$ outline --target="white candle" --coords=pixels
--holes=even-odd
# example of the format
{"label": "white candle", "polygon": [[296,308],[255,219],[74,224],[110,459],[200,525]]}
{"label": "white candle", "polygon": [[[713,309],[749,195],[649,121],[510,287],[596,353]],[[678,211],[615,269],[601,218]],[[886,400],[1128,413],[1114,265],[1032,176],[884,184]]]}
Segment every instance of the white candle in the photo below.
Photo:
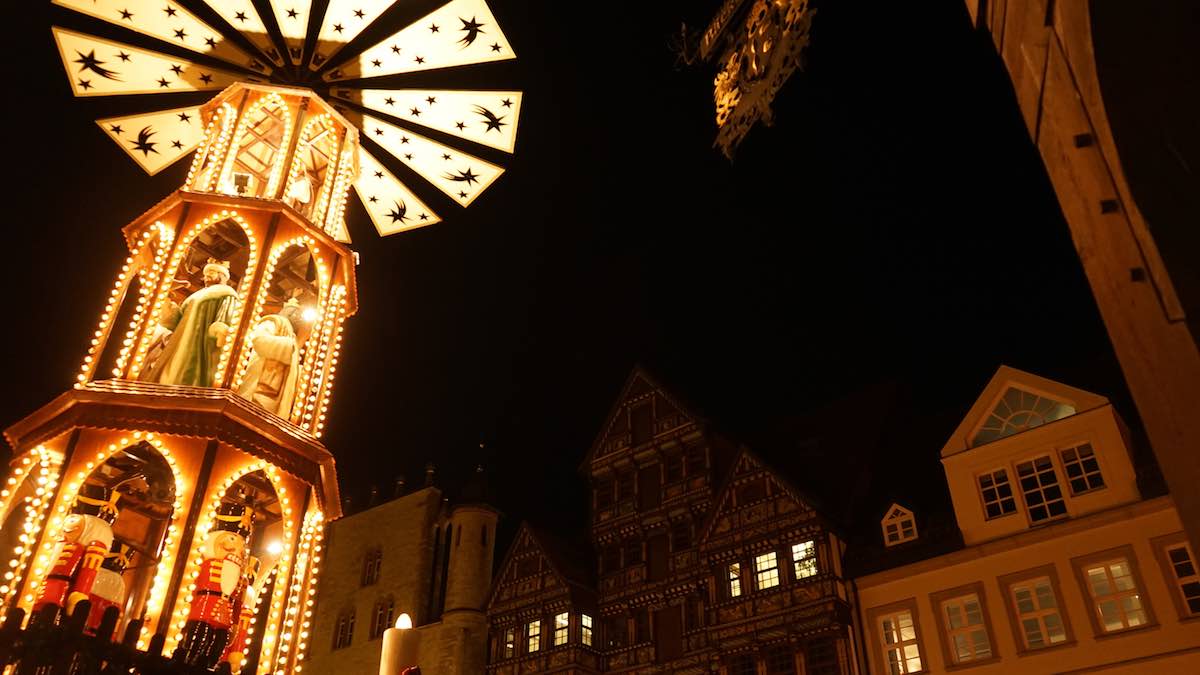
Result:
{"label": "white candle", "polygon": [[396,622],[395,627],[384,630],[379,675],[401,675],[404,669],[417,665],[420,637],[419,633],[412,628],[411,618],[406,613],[402,613]]}

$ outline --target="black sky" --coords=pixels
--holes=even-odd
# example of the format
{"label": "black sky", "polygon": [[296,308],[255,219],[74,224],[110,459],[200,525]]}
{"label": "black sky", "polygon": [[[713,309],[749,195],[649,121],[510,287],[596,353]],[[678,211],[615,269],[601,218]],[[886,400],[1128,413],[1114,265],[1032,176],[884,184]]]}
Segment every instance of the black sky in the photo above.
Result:
{"label": "black sky", "polygon": [[[343,489],[361,504],[371,482],[387,491],[397,473],[417,482],[424,461],[434,459],[451,487],[479,461],[488,465],[498,503],[511,524],[525,517],[563,530],[583,526],[585,498],[576,469],[634,362],[650,363],[727,403],[733,416],[764,421],[813,407],[875,382],[897,382],[929,423],[905,446],[931,489],[943,489],[936,453],[997,366],[1004,363],[1110,396],[1134,422],[1120,373],[1043,167],[1023,127],[1005,74],[987,38],[971,29],[961,1],[910,3],[821,2],[805,71],[795,76],[777,100],[775,127],[753,129],[732,164],[712,148],[711,66],[678,67],[668,41],[684,19],[700,30],[719,2],[688,0],[611,3],[564,11],[577,3],[494,0],[492,7],[520,59],[497,72],[526,92],[516,152],[504,176],[465,212],[443,204],[444,224],[380,240],[357,204],[348,216],[360,264],[360,312],[349,321],[326,441],[338,459]],[[2,409],[10,424],[69,387],[124,253],[119,229],[183,182],[186,161],[149,179],[91,121],[115,109],[135,111],[137,101],[73,100],[48,28],[65,13],[44,3],[31,3],[7,32],[16,70],[9,94],[8,333]]]}

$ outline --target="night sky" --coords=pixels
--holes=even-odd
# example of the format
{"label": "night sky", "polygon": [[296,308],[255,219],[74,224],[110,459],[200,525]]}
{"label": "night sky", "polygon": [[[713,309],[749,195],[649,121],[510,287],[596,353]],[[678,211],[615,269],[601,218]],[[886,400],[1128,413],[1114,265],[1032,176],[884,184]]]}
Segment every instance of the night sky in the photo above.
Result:
{"label": "night sky", "polygon": [[[477,463],[485,464],[509,529],[523,518],[567,532],[585,525],[586,495],[578,467],[633,364],[640,362],[718,404],[713,412],[755,426],[810,409],[882,381],[901,389],[919,423],[900,444],[917,490],[945,490],[937,453],[997,366],[1007,364],[1111,397],[1133,426],[1137,418],[1042,164],[1022,125],[1006,75],[987,38],[971,29],[962,2],[820,2],[805,71],[794,76],[777,101],[774,128],[755,127],[731,163],[713,148],[712,65],[681,66],[668,46],[683,20],[700,32],[719,2],[589,3],[588,13],[564,14],[564,2],[494,0],[490,4],[520,58],[472,77],[526,92],[516,152],[504,175],[467,210],[438,202],[443,224],[380,240],[356,201],[347,219],[359,253],[359,312],[348,323],[325,441],[337,458],[343,491],[361,505],[372,482],[386,495],[400,472],[419,484],[425,461],[436,460],[440,482],[453,489]],[[183,183],[187,160],[150,179],[91,122],[104,115],[153,108],[144,100],[73,100],[48,28],[66,14],[44,2],[22,4],[23,21],[10,26],[9,167],[7,349],[3,350],[3,417],[9,425],[69,387],[124,255],[120,228]]]}

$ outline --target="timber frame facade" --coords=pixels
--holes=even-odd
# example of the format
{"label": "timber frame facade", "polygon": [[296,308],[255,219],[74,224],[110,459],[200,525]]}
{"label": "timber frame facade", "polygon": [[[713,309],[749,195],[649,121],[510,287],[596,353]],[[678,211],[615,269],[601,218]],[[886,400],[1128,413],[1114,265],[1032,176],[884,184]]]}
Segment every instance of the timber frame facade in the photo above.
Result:
{"label": "timber frame facade", "polygon": [[[855,673],[849,595],[842,571],[843,541],[807,498],[753,454],[719,433],[690,407],[639,369],[633,370],[580,469],[590,478],[592,558],[582,564],[596,572],[595,585],[585,589],[568,577],[531,528],[523,526],[500,571],[488,606],[491,673],[680,673],[849,675]],[[566,642],[559,644],[554,632],[566,613]],[[590,624],[586,638],[580,626]]]}

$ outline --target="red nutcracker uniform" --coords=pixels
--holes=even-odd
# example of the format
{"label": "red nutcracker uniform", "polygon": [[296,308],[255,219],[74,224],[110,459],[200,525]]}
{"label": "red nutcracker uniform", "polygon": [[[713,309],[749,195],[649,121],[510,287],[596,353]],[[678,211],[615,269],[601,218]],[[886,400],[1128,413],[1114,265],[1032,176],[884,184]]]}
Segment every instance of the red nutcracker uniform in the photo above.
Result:
{"label": "red nutcracker uniform", "polygon": [[[118,542],[114,542],[112,550],[104,559],[88,598],[91,602],[91,608],[84,630],[90,635],[95,635],[108,607],[117,607],[118,611],[122,608],[125,597],[125,586],[122,574],[129,563],[133,551],[127,546]],[[111,640],[111,634],[105,637]]]}
{"label": "red nutcracker uniform", "polygon": [[261,562],[251,555],[243,566],[241,578],[232,598],[232,606],[238,613],[236,623],[233,627],[229,641],[219,662],[229,662],[234,673],[238,672],[245,657],[245,648],[250,636],[249,629],[257,604],[257,590],[254,586]]}
{"label": "red nutcracker uniform", "polygon": [[46,606],[57,607],[54,622],[61,618],[64,610],[69,614],[80,600],[87,599],[93,587],[105,556],[112,544],[113,538],[111,526],[117,517],[116,501],[120,496],[107,487],[84,483],[64,524],[54,556],[55,563],[48,573],[33,609],[36,618]]}
{"label": "red nutcracker uniform", "polygon": [[222,504],[218,509],[216,524],[206,537],[202,548],[204,556],[185,627],[182,640],[173,657],[186,663],[211,669],[216,665],[227,645],[234,619],[232,601],[241,577],[241,568],[253,513],[241,504]]}

